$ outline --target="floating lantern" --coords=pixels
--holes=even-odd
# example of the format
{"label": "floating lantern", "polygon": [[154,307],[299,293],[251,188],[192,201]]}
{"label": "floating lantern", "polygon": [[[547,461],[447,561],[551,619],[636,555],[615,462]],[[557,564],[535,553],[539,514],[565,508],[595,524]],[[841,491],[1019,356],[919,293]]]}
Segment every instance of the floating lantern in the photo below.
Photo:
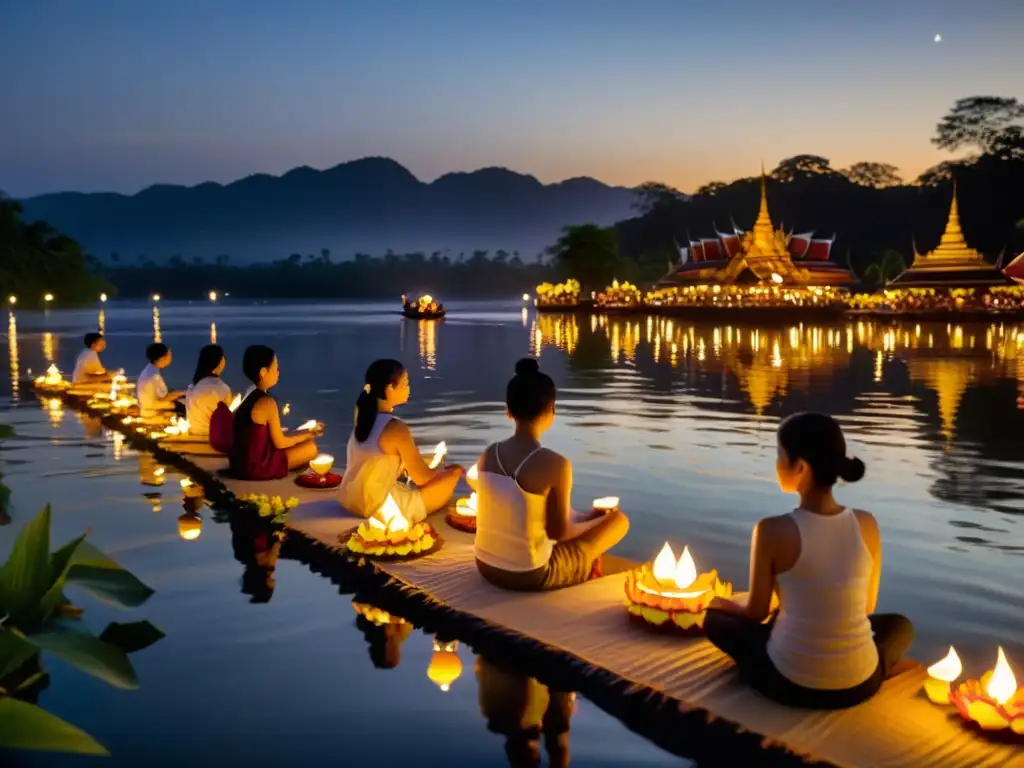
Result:
{"label": "floating lantern", "polygon": [[631,618],[655,629],[694,634],[702,630],[707,606],[714,597],[732,597],[733,589],[730,583],[719,579],[716,570],[698,575],[695,563],[687,546],[677,561],[671,547],[666,543],[652,564],[645,564],[629,572],[625,581],[626,607]]}
{"label": "floating lantern", "polygon": [[435,469],[440,465],[447,453],[447,446],[445,441],[441,441],[435,448],[433,456],[428,465],[429,469]]}
{"label": "floating lantern", "polygon": [[986,731],[1009,730],[1018,735],[1024,735],[1024,687],[1019,688],[1016,679],[1003,650],[999,646],[996,667],[982,676],[981,680],[968,680],[950,694],[950,699],[964,719],[973,722]]}
{"label": "floating lantern", "polygon": [[440,538],[430,524],[423,522],[410,525],[390,493],[386,500],[376,515],[361,523],[351,535],[344,539],[349,550],[356,554],[393,559],[411,558],[428,554],[440,546],[441,542]]}
{"label": "floating lantern", "polygon": [[427,672],[428,678],[438,686],[442,692],[447,692],[462,674],[462,663],[457,653],[458,641],[453,641],[449,643],[443,643],[435,637],[433,641],[433,651]]}
{"label": "floating lantern", "polygon": [[945,705],[950,704],[951,684],[962,674],[962,663],[952,645],[944,658],[927,669],[928,677],[924,685],[925,692],[930,701],[936,704]]}
{"label": "floating lantern", "polygon": [[202,522],[201,518],[198,514],[190,513],[185,513],[178,518],[178,529],[179,535],[183,540],[190,541],[198,539],[201,534]]}

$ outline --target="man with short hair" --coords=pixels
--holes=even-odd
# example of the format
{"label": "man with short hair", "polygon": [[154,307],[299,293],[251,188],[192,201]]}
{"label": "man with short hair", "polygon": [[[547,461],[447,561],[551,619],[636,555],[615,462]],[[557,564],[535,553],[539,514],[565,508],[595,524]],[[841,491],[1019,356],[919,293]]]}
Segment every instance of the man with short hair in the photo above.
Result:
{"label": "man with short hair", "polygon": [[98,355],[106,349],[106,341],[102,333],[91,332],[84,335],[85,348],[79,355],[76,361],[71,383],[76,384],[96,382],[102,383],[111,381],[114,375],[105,369]]}
{"label": "man with short hair", "polygon": [[140,409],[140,415],[144,418],[157,416],[162,413],[178,412],[183,415],[184,410],[179,401],[186,393],[177,391],[169,392],[161,371],[171,364],[172,358],[171,350],[163,343],[153,343],[147,346],[146,355],[149,363],[139,376],[136,385],[136,391]]}

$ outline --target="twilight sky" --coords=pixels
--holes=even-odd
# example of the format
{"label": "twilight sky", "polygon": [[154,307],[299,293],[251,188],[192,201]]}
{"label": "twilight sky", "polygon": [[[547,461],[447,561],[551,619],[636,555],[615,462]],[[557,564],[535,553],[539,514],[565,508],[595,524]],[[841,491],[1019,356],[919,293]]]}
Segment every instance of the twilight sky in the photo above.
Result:
{"label": "twilight sky", "polygon": [[17,197],[59,190],[134,192],[152,183],[227,182],[254,172],[282,173],[297,165],[325,167],[367,155],[392,156],[425,181],[449,171],[501,165],[551,181],[584,174],[626,186],[654,178],[690,191],[706,181],[748,176],[794,153],[824,154],[837,168],[861,160],[892,162],[909,178],[946,157],[928,142],[937,121],[958,97],[982,94],[1024,97],[1024,0],[869,0],[853,3],[818,0],[255,0],[31,0],[6,6],[0,26],[0,188]]}

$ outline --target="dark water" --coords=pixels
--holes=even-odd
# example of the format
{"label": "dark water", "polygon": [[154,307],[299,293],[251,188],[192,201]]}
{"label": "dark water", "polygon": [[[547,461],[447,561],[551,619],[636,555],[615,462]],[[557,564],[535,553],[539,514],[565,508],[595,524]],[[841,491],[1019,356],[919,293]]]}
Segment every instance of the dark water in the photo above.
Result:
{"label": "dark water", "polygon": [[[574,459],[577,504],[601,495],[619,495],[634,525],[618,553],[639,559],[652,556],[665,539],[690,545],[699,566],[717,567],[741,588],[745,585],[750,531],[757,518],[793,507],[774,483],[774,430],[781,415],[813,407],[840,417],[854,452],[869,465],[865,481],[839,490],[842,500],[874,511],[882,524],[885,558],[880,608],[910,614],[919,628],[914,656],[937,660],[955,642],[969,673],[992,667],[998,643],[1018,666],[1024,663],[1024,613],[1020,592],[1024,547],[1024,416],[1017,406],[1019,381],[1024,380],[1024,333],[1012,326],[888,326],[853,322],[830,327],[720,328],[654,319],[537,317],[515,305],[453,305],[445,323],[406,322],[381,304],[161,304],[158,332],[176,353],[167,381],[184,386],[199,348],[215,333],[230,357],[225,379],[239,389],[241,351],[252,342],[270,343],[278,352],[283,376],[276,395],[291,404],[294,423],[317,417],[328,424],[322,448],[341,457],[365,366],[373,357],[397,356],[411,369],[413,396],[403,414],[424,447],[446,439],[454,461],[470,463],[488,442],[507,433],[503,389],[516,358],[535,353],[561,387],[557,421],[547,442]],[[10,420],[25,437],[5,444],[3,470],[14,490],[14,524],[0,530],[0,551],[6,552],[17,525],[48,500],[55,505],[55,542],[91,528],[94,541],[158,591],[138,613],[166,631],[168,638],[135,658],[143,688],[135,692],[115,691],[49,659],[53,682],[40,703],[91,732],[114,752],[113,765],[228,764],[312,763],[329,759],[395,765],[463,759],[479,765],[507,765],[506,738],[486,728],[511,687],[526,686],[525,678],[477,687],[472,651],[461,646],[462,675],[445,694],[426,677],[433,639],[416,630],[401,644],[398,668],[377,671],[347,595],[294,561],[278,558],[270,602],[265,567],[273,552],[255,558],[246,533],[207,518],[198,541],[179,540],[173,480],[159,511],[143,495],[139,458],[100,434],[88,440],[76,414],[43,409],[28,393],[13,393]],[[569,738],[574,766],[678,762],[581,698],[575,701]],[[97,326],[96,311],[19,315],[10,368],[39,372],[52,360],[70,371],[84,332]],[[154,318],[148,306],[114,304],[104,318],[110,344],[103,361],[134,376],[144,365],[142,349],[154,337]],[[125,617],[84,598],[90,624]]]}

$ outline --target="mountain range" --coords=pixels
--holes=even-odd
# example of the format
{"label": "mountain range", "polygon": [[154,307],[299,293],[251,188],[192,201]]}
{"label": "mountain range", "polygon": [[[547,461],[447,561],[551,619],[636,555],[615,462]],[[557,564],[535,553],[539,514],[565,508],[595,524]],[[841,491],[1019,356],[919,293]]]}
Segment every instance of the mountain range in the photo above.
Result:
{"label": "mountain range", "polygon": [[393,159],[374,157],[347,162],[321,171],[303,165],[280,176],[257,173],[225,185],[209,182],[193,186],[157,184],[135,194],[59,192],[22,199],[25,220],[41,219],[82,243],[89,252],[106,262],[115,252],[124,264],[144,256],[159,262],[173,256],[212,258],[228,254],[233,265],[329,250],[335,260],[362,253],[447,251],[453,258],[476,249],[517,251],[527,260],[555,241],[565,225],[593,222],[604,226],[629,216],[635,196],[630,188],[610,186],[586,176],[546,185],[534,177],[499,168],[446,174],[426,184]]}

